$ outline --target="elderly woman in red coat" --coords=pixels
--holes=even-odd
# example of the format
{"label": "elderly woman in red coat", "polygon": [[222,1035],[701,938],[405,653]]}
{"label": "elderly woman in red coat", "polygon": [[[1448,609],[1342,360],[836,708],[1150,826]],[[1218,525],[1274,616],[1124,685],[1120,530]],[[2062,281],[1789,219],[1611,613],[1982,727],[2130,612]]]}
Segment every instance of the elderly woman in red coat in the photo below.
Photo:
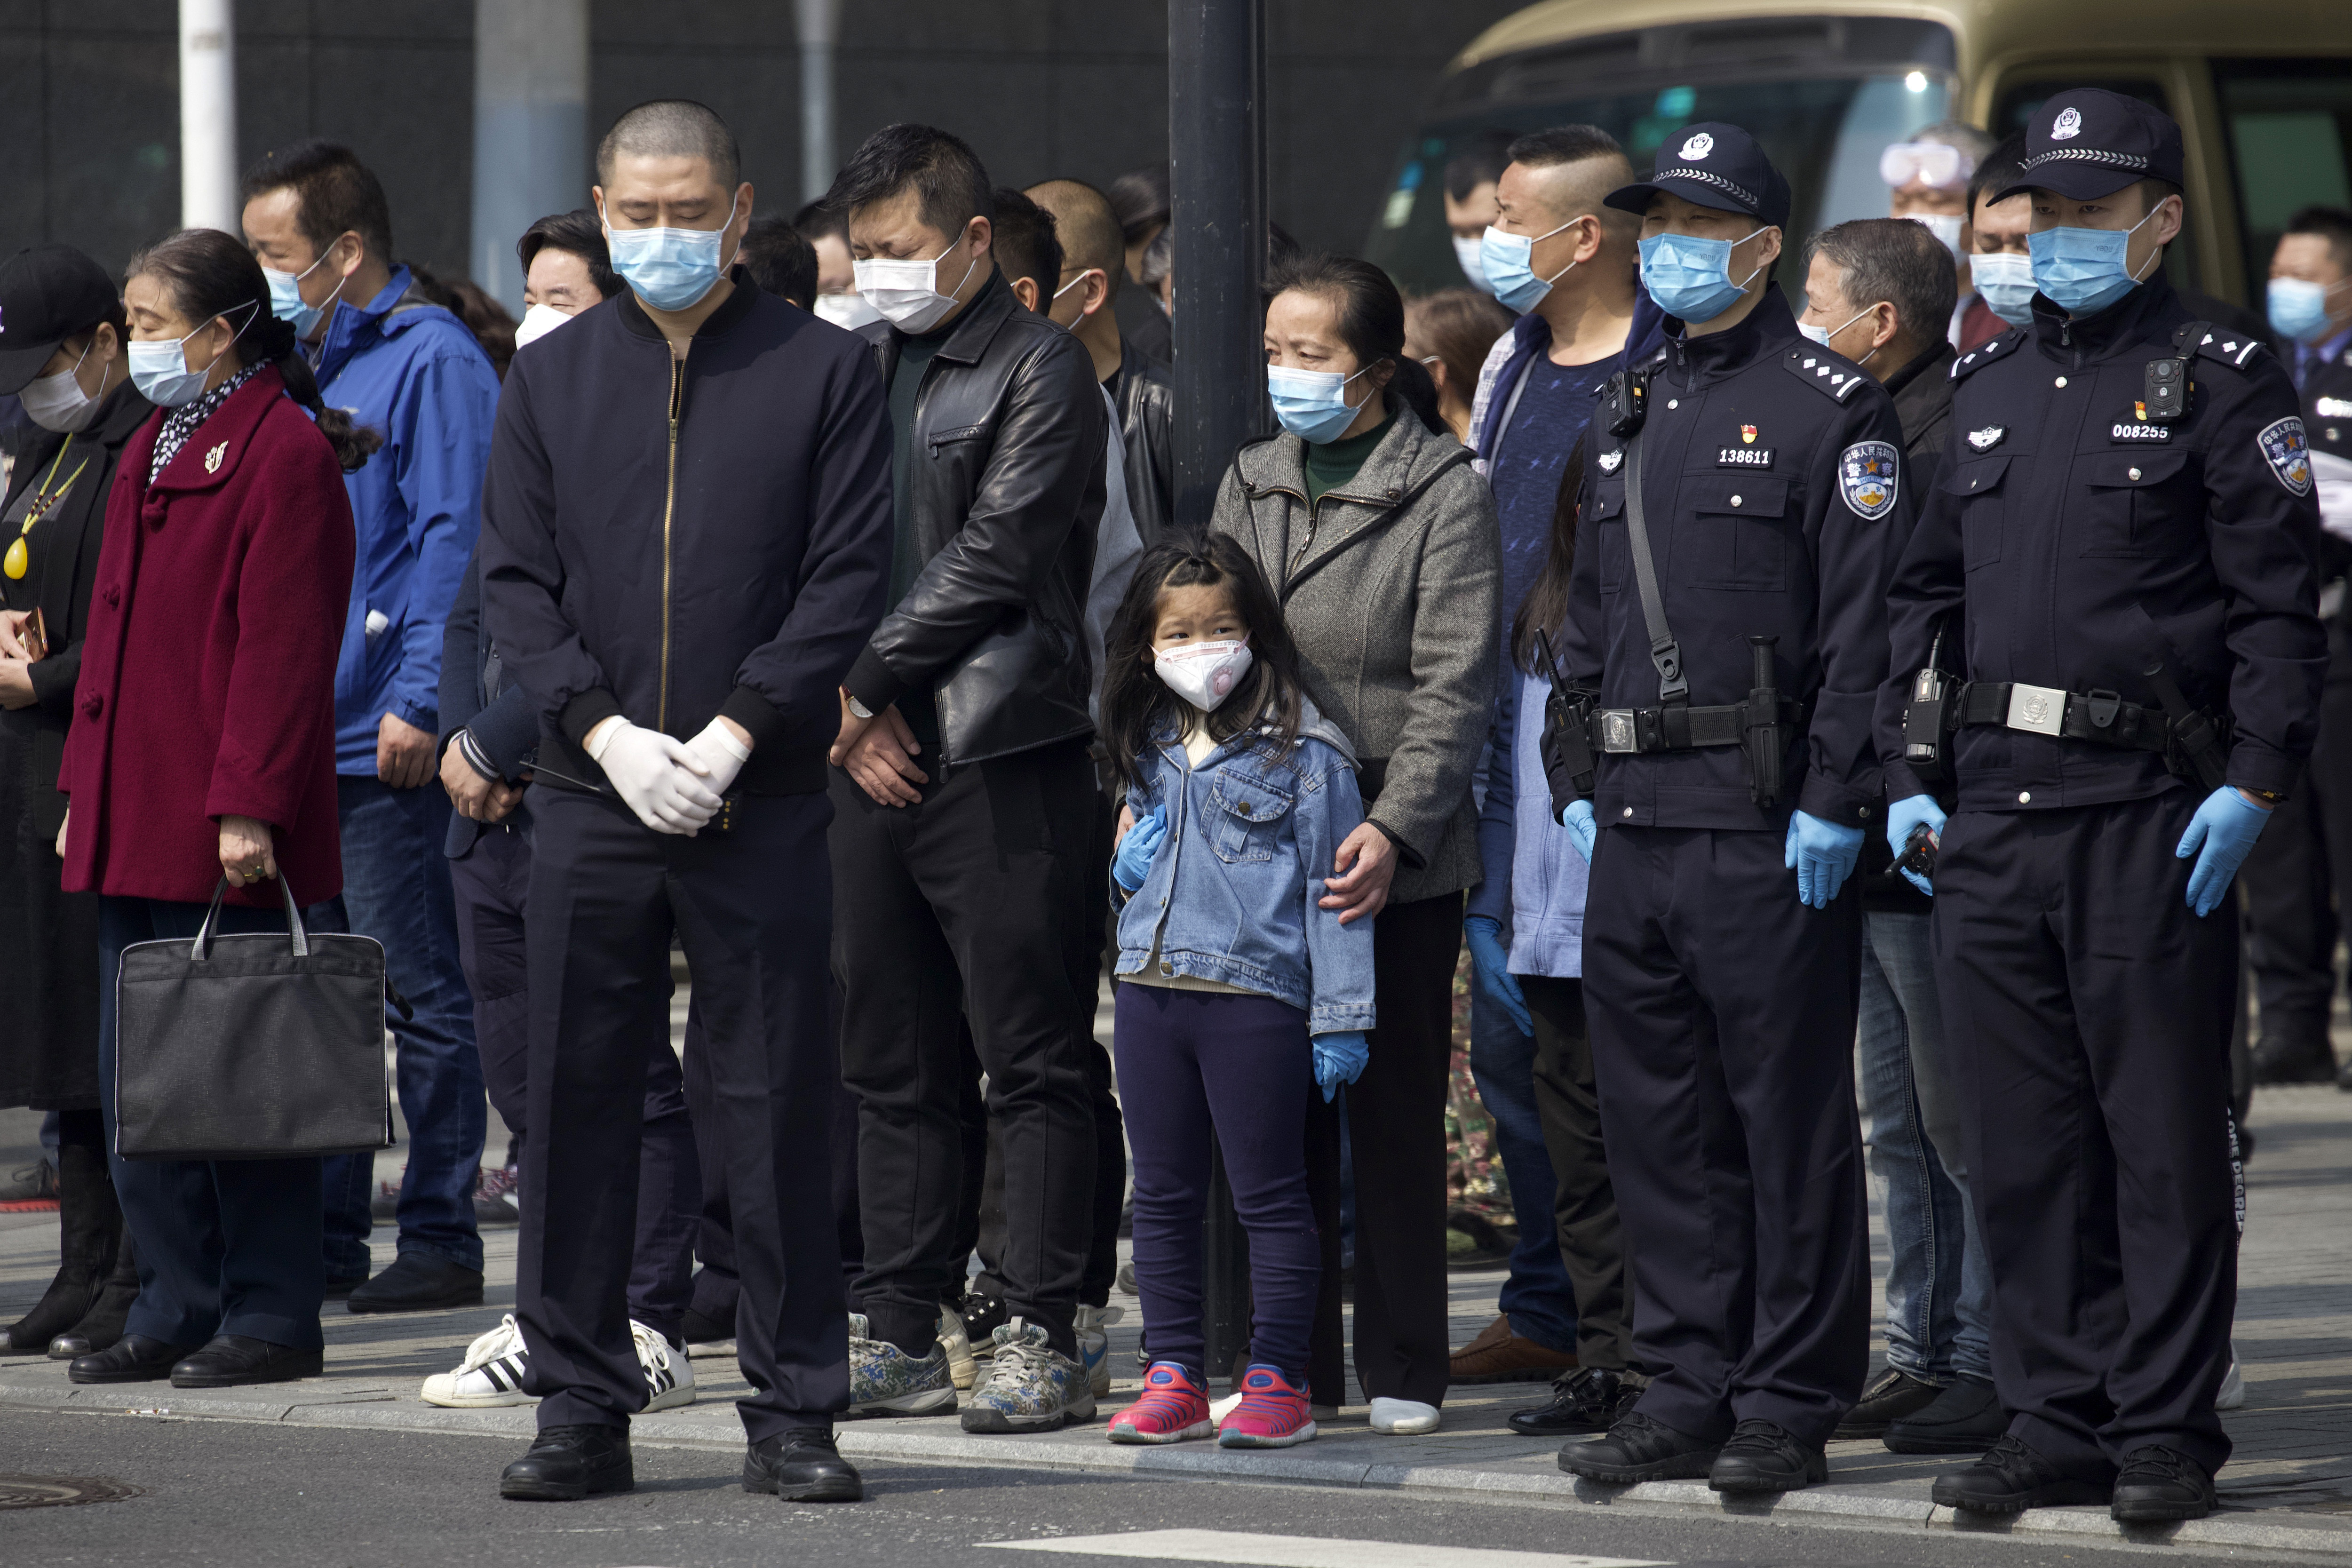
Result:
{"label": "elderly woman in red coat", "polygon": [[[331,689],[353,565],[354,530],[342,477],[376,442],[320,400],[289,325],[274,318],[262,269],[232,237],[187,229],[134,258],[127,276],[131,376],[158,412],[127,445],[110,496],[74,712],[58,783],[70,805],[59,842],[65,889],[100,894],[100,1072],[111,1142],[115,982],[121,949],[136,942],[194,935],[220,881],[231,888],[217,930],[282,930],[278,877],[305,903],[333,900],[341,889]],[[315,1375],[321,1370],[322,1200],[320,1160],[131,1161],[111,1157],[117,1190],[135,1243],[141,1293],[115,1345],[70,1363],[69,1378],[84,1384],[170,1379],[180,1387],[215,1387]]]}

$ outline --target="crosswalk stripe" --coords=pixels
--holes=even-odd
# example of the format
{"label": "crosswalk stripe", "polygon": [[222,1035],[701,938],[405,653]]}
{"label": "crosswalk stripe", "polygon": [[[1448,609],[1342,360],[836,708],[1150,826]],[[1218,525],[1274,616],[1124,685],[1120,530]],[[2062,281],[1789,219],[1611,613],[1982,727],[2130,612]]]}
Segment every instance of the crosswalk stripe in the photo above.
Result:
{"label": "crosswalk stripe", "polygon": [[1633,1560],[1539,1552],[1286,1536],[1249,1532],[1181,1529],[1100,1535],[978,1542],[982,1546],[1010,1550],[1273,1568],[1673,1568],[1673,1564],[1656,1560]]}

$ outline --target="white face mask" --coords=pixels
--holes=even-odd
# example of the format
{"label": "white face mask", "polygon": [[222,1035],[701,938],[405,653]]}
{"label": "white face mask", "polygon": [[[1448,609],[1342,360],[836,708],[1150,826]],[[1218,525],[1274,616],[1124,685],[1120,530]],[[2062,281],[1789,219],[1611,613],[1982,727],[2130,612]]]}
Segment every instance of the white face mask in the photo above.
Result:
{"label": "white face mask", "polygon": [[938,257],[927,259],[860,259],[853,262],[857,291],[880,314],[905,333],[920,335],[957,308],[955,293],[961,290],[977,265],[976,254],[952,289],[944,293],[936,289],[939,261],[952,251],[957,242],[952,242]]}
{"label": "white face mask", "polygon": [[95,343],[95,336],[72,368],[32,381],[18,395],[27,416],[43,428],[58,434],[75,434],[88,427],[100,402],[83,391],[76,374]]}
{"label": "white face mask", "polygon": [[1231,694],[1251,668],[1255,658],[1245,640],[1215,640],[1182,645],[1155,655],[1155,671],[1163,683],[1192,706],[1203,711],[1215,710]]}
{"label": "white face mask", "polygon": [[572,320],[572,315],[548,304],[542,303],[530,306],[514,333],[518,351],[551,332]]}
{"label": "white face mask", "polygon": [[[1825,328],[1801,321],[1798,323],[1801,335],[1824,348],[1831,348],[1831,341],[1849,326],[1869,315],[1876,307],[1873,306],[1850,317],[1845,322],[1834,328]],[[1874,356],[1877,349],[1874,348],[1854,363],[1865,365],[1868,359]]]}
{"label": "white face mask", "polygon": [[1482,257],[1483,235],[1475,237],[1452,236],[1452,243],[1458,265],[1471,286],[1492,296],[1496,290],[1486,278]]}
{"label": "white face mask", "polygon": [[1962,219],[1958,215],[1906,215],[1909,220],[1927,227],[1957,259],[1961,258],[1960,251]]}
{"label": "white face mask", "polygon": [[817,317],[845,330],[853,331],[864,325],[884,320],[884,315],[860,294],[853,292],[818,294],[812,310]]}

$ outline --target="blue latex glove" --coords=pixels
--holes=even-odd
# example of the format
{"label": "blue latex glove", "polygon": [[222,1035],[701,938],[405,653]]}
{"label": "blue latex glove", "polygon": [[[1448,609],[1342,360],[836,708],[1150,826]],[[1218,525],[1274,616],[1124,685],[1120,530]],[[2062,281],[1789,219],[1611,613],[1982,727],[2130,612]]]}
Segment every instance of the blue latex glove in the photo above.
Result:
{"label": "blue latex glove", "polygon": [[1864,829],[1831,824],[1801,810],[1792,814],[1786,841],[1785,865],[1798,872],[1800,901],[1817,910],[1828,907],[1855,867],[1864,837]]}
{"label": "blue latex glove", "polygon": [[1509,1015],[1521,1034],[1532,1036],[1532,1024],[1518,981],[1509,970],[1507,952],[1501,942],[1499,921],[1490,916],[1470,915],[1465,920],[1465,937],[1473,961],[1474,973],[1481,990]]}
{"label": "blue latex glove", "polygon": [[2178,858],[2199,858],[2187,885],[2187,901],[2199,917],[2207,916],[2222,900],[2271,814],[2268,809],[2253,805],[2236,787],[2225,786],[2213,792],[2198,808],[2176,851]]}
{"label": "blue latex glove", "polygon": [[1112,864],[1112,878],[1129,894],[1142,888],[1158,852],[1167,837],[1166,808],[1160,805],[1136,822],[1120,842]]}
{"label": "blue latex glove", "polygon": [[1569,832],[1579,851],[1590,865],[1592,859],[1597,835],[1597,825],[1591,802],[1588,799],[1572,802],[1562,814],[1561,824]]}
{"label": "blue latex glove", "polygon": [[[1947,816],[1931,795],[1922,794],[1894,802],[1888,807],[1887,842],[1895,858],[1899,859],[1908,851],[1910,839],[1916,827],[1925,823],[1938,840],[1947,824]],[[1929,879],[1906,868],[1900,873],[1924,894],[1935,896]]]}
{"label": "blue latex glove", "polygon": [[1317,1035],[1311,1042],[1315,1077],[1326,1103],[1332,1100],[1340,1083],[1354,1083],[1361,1075],[1370,1058],[1367,1039],[1363,1030]]}

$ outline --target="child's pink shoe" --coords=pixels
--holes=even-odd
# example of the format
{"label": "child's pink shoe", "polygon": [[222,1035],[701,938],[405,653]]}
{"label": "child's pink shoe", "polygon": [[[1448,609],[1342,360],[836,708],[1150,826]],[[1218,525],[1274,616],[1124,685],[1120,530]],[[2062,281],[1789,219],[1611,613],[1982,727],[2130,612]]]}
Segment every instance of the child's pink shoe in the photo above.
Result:
{"label": "child's pink shoe", "polygon": [[1137,1403],[1117,1413],[1108,1423],[1107,1436],[1115,1443],[1160,1445],[1206,1437],[1216,1432],[1205,1394],[1179,1363],[1155,1361],[1146,1373],[1144,1394]]}
{"label": "child's pink shoe", "polygon": [[1218,1443],[1224,1447],[1287,1447],[1317,1436],[1307,1390],[1291,1385],[1277,1369],[1261,1363],[1248,1365],[1242,1381],[1243,1402],[1226,1415],[1218,1429]]}

